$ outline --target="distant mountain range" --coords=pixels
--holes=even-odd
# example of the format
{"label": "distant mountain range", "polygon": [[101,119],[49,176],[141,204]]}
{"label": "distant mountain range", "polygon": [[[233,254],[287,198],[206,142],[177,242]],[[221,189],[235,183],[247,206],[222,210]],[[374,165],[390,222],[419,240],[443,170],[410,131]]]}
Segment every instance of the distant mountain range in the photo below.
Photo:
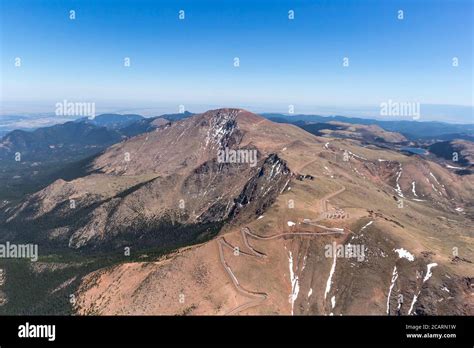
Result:
{"label": "distant mountain range", "polygon": [[13,154],[19,152],[23,160],[36,162],[53,160],[55,158],[61,158],[61,161],[67,161],[70,157],[74,160],[76,156],[91,155],[98,152],[116,142],[157,128],[161,124],[157,120],[166,120],[173,121],[188,117],[193,114],[186,112],[182,114],[170,114],[157,117],[145,118],[140,115],[128,114],[124,115],[116,114],[105,114],[99,115],[92,119],[82,118],[72,121],[47,127],[38,128],[30,131],[26,130],[14,130],[3,136],[0,141],[0,160],[9,161],[13,160]]}
{"label": "distant mountain range", "polygon": [[412,140],[435,138],[441,140],[465,139],[466,140],[474,141],[474,124],[455,124],[431,121],[429,122],[405,121],[383,121],[371,119],[340,116],[297,115],[289,115],[274,113],[266,113],[261,115],[275,122],[291,123],[298,125],[305,125],[315,123],[343,122],[345,123],[365,125],[375,125],[379,126],[387,131],[397,132]]}
{"label": "distant mountain range", "polygon": [[[59,178],[70,179],[81,173],[82,161],[98,154],[111,145],[140,134],[151,131],[170,122],[166,119],[174,120],[183,117],[188,117],[191,113],[163,115],[159,117],[145,118],[139,115],[129,115],[109,114],[99,115],[93,119],[83,118],[77,120],[31,130],[13,130],[4,135],[0,140],[0,197],[14,199],[27,193],[35,191]],[[77,162],[80,168],[72,166],[72,162]]]}
{"label": "distant mountain range", "polygon": [[100,127],[101,126],[108,128],[115,129],[119,129],[138,121],[144,119],[144,117],[140,115],[132,114],[101,114],[91,119],[87,117],[76,120],[76,122],[80,122],[89,123]]}

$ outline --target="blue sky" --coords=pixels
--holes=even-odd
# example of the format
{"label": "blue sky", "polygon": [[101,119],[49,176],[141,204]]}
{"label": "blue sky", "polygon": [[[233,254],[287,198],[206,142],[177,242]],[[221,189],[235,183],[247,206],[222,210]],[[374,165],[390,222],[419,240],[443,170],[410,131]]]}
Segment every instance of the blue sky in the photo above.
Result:
{"label": "blue sky", "polygon": [[[99,107],[142,108],[164,105],[199,105],[204,108],[215,105],[246,106],[269,111],[285,110],[289,104],[295,105],[295,111],[317,111],[322,108],[357,110],[373,107],[387,100],[467,106],[472,116],[473,90],[473,2],[468,0],[437,1],[315,0],[309,1],[287,0],[239,0],[191,1],[103,0],[16,0],[1,2],[1,42],[2,104],[26,110],[31,103],[48,105],[63,100],[95,102]],[[131,57],[131,67],[123,67],[124,57]],[[76,10],[76,20],[69,20],[69,10]],[[295,10],[295,20],[288,20],[288,10]],[[234,57],[240,57],[240,68],[233,67]],[[20,69],[14,66],[16,56],[22,59]],[[459,67],[452,67],[453,56],[459,58]],[[349,67],[342,67],[343,57],[349,57]],[[185,20],[179,20],[177,13],[185,10]],[[397,19],[397,12],[404,10],[404,20]]]}

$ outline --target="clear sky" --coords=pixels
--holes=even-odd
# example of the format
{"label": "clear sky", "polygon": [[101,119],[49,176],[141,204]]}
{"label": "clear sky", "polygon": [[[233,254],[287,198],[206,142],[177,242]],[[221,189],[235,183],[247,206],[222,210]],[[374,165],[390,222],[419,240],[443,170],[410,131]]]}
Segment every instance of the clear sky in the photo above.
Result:
{"label": "clear sky", "polygon": [[[246,105],[271,109],[293,104],[296,110],[316,106],[336,106],[342,108],[354,108],[377,105],[388,100],[464,106],[473,107],[473,0],[410,0],[406,1],[374,0],[240,0],[190,1],[138,0],[3,0],[1,4],[1,43],[2,103],[22,106],[32,102],[49,103],[63,100],[96,102],[109,105],[143,107],[162,104],[237,105]],[[69,19],[69,10],[76,10],[76,20]],[[131,67],[124,67],[124,57],[130,57]],[[185,10],[185,20],[178,19],[179,10]],[[288,10],[294,10],[295,19],[288,20]],[[398,10],[404,10],[404,20],[398,20]],[[15,67],[15,57],[21,57],[21,67]],[[343,67],[343,57],[349,57],[349,67]],[[453,56],[458,58],[459,67],[452,67]],[[234,67],[234,57],[240,58],[240,67]]]}

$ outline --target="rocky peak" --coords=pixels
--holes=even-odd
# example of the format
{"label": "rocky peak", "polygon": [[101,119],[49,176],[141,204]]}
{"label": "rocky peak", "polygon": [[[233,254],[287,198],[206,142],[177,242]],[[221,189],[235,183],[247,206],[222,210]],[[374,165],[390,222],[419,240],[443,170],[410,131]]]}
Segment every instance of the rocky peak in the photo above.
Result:
{"label": "rocky peak", "polygon": [[226,147],[233,134],[236,130],[238,128],[236,120],[237,116],[241,111],[240,109],[218,109],[206,112],[203,117],[207,122],[209,126],[205,140],[206,146],[216,147],[214,146],[222,147]]}

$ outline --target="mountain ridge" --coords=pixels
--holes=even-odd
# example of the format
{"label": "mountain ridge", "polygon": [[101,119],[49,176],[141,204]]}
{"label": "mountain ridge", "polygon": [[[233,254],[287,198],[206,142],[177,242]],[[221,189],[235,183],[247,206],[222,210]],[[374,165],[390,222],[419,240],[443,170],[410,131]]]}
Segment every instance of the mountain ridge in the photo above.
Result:
{"label": "mountain ridge", "polygon": [[[15,205],[5,205],[0,208],[2,234],[11,240],[36,242],[55,253],[65,251],[89,255],[114,254],[121,261],[115,265],[99,269],[81,278],[75,294],[78,300],[74,310],[78,313],[181,314],[397,314],[396,296],[401,293],[406,299],[401,314],[468,314],[469,285],[472,280],[472,254],[468,248],[472,234],[468,228],[474,216],[471,204],[474,185],[472,175],[458,176],[447,168],[420,156],[407,156],[397,151],[365,145],[357,139],[315,136],[294,125],[275,123],[245,110],[228,108],[213,110],[170,123],[111,146],[92,161],[90,171],[81,177],[70,181],[59,180]],[[223,148],[256,152],[258,164],[219,161],[218,154]],[[325,249],[334,243],[346,247],[353,244],[365,251],[361,261],[325,255]],[[427,266],[437,264],[428,282],[419,280],[417,271],[426,278]],[[460,258],[453,257],[451,248],[463,246]],[[122,251],[131,247],[135,262],[131,262]],[[156,258],[149,250],[169,250]],[[400,250],[408,251],[414,261],[406,260]],[[185,304],[175,301],[183,292],[187,299]],[[395,266],[399,280],[392,281]],[[126,278],[129,286],[117,286]],[[119,298],[126,298],[121,308]],[[450,291],[451,300],[443,287]],[[108,291],[112,285],[117,291]]]}

